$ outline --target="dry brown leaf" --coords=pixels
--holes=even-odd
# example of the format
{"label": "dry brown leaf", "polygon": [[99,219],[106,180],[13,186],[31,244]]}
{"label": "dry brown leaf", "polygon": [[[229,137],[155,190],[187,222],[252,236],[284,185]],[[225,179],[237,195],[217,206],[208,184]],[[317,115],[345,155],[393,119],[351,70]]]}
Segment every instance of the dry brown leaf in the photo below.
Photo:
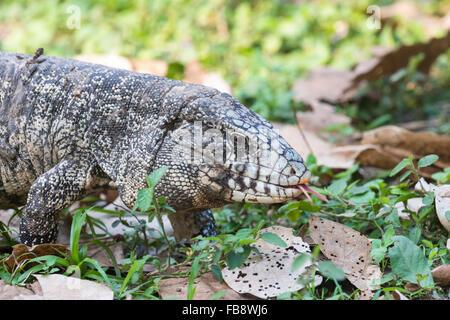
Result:
{"label": "dry brown leaf", "polygon": [[[227,267],[222,270],[224,281],[234,290],[240,293],[249,293],[257,297],[265,299],[270,297],[274,297],[286,292],[297,291],[303,288],[305,284],[299,282],[298,279],[307,279],[308,275],[303,275],[311,265],[311,261],[307,261],[304,265],[294,272],[290,269],[296,257],[301,253],[310,253],[309,245],[304,242],[301,238],[293,235],[293,229],[277,226],[261,229],[260,234],[270,232],[276,234],[283,239],[287,245],[286,249],[269,243],[262,239],[260,239],[252,245],[258,249],[261,255],[252,251],[244,264],[240,267],[231,270]],[[316,286],[321,283],[322,278],[316,275],[314,281]]]}
{"label": "dry brown leaf", "polygon": [[[315,133],[311,131],[305,130],[303,132],[308,143],[306,143],[304,139],[299,130],[298,126],[290,124],[279,124],[275,123],[274,127],[283,138],[305,159],[311,152],[319,159],[322,154],[328,154],[328,150],[333,146],[321,138]],[[308,148],[311,147],[311,150]]]}
{"label": "dry brown leaf", "polygon": [[349,126],[351,122],[350,118],[342,114],[337,113],[332,105],[327,104],[322,102],[315,101],[311,101],[310,105],[312,109],[311,111],[299,112],[296,115],[298,119],[299,125],[305,130],[311,131],[319,134],[327,138],[336,133],[330,132],[323,132],[321,131],[333,125],[340,125]]}
{"label": "dry brown leaf", "polygon": [[[335,146],[329,143],[320,137],[315,132],[307,130],[303,130],[304,138],[296,125],[284,124],[274,124],[275,128],[279,133],[302,157],[306,158],[308,154],[313,153],[317,160],[317,164],[326,166],[331,168],[342,169],[347,169],[351,167],[358,161],[366,159],[375,165],[378,163],[387,163],[393,167],[399,162],[394,160],[388,162],[386,155],[382,153],[381,149],[375,145],[357,145]],[[378,159],[380,161],[374,161]]]}
{"label": "dry brown leaf", "polygon": [[417,284],[411,282],[407,282],[405,285],[405,289],[411,292],[413,292],[417,291],[422,288]]}
{"label": "dry brown leaf", "polygon": [[446,287],[450,286],[450,264],[445,264],[447,265],[442,265],[437,267],[432,270],[432,274],[434,281],[438,283],[441,287]]}
{"label": "dry brown leaf", "polygon": [[373,58],[363,61],[354,66],[351,70],[338,70],[326,67],[322,67],[311,71],[306,78],[299,79],[294,85],[292,89],[296,101],[303,102],[309,104],[313,101],[323,101],[331,103],[339,103],[346,102],[354,98],[359,88],[368,81],[372,81],[378,79],[383,76],[390,75],[407,66],[411,57],[424,53],[424,58],[419,64],[417,69],[424,73],[428,73],[431,66],[438,56],[446,51],[450,46],[450,30],[444,37],[438,38],[432,38],[428,42],[409,45],[403,45],[397,48],[388,50],[388,49],[379,50]]}
{"label": "dry brown leaf", "polygon": [[294,85],[292,89],[294,93],[294,100],[303,102],[309,104],[315,101],[328,101],[333,103],[344,100],[347,100],[353,97],[356,92],[351,92],[348,89],[354,76],[352,72],[348,70],[339,70],[328,67],[320,67],[313,70],[304,78],[298,80]]}
{"label": "dry brown leaf", "polygon": [[395,290],[391,292],[391,294],[394,300],[410,300],[405,296],[400,292],[401,291]]}
{"label": "dry brown leaf", "polygon": [[406,150],[408,153],[416,155],[418,157],[422,157],[429,154],[437,154],[439,157],[439,161],[442,166],[450,165],[450,138],[442,136],[429,132],[421,132],[415,133],[396,126],[383,126],[376,129],[371,130],[364,133],[361,142],[363,144],[369,144],[378,145],[384,147],[391,147],[397,150]]}
{"label": "dry brown leaf", "polygon": [[[17,244],[12,247],[13,251],[11,255],[1,260],[0,263],[4,263],[8,270],[8,271],[12,272],[17,265],[22,264],[31,259],[47,255],[53,255],[61,257],[64,257],[63,254],[70,254],[70,252],[65,245],[57,244],[44,244],[36,245],[30,248],[23,244]],[[28,263],[25,269],[27,269],[37,264],[38,263]]]}
{"label": "dry brown leaf", "polygon": [[335,265],[341,268],[350,282],[363,291],[370,290],[375,290],[378,286],[372,284],[372,281],[381,278],[382,274],[378,266],[370,264],[370,258],[371,244],[370,240],[358,232],[345,225],[312,215],[308,218],[311,232],[311,236],[315,242],[321,244],[321,250],[327,258],[333,261]]}
{"label": "dry brown leaf", "polygon": [[323,139],[316,133],[310,130],[303,130],[303,136],[296,125],[284,124],[274,124],[274,127],[299,154],[305,158],[308,154],[313,153],[317,160],[317,164],[327,166],[333,169],[346,169],[352,167],[357,161],[363,166],[367,166],[385,169],[391,169],[397,165],[403,158],[407,158],[412,154],[415,161],[428,154],[436,154],[441,158],[431,166],[424,168],[420,171],[423,176],[428,177],[435,172],[450,166],[450,138],[441,136],[428,132],[415,133],[399,127],[393,126],[384,126],[364,133],[359,144],[353,144],[341,146],[336,146],[329,143]]}
{"label": "dry brown leaf", "polygon": [[56,274],[49,275],[32,275],[37,278],[42,289],[43,297],[46,300],[112,300],[114,296],[113,290],[106,285],[92,281]]}
{"label": "dry brown leaf", "polygon": [[[193,300],[207,300],[214,294],[222,291],[226,291],[226,294],[217,300],[245,300],[252,299],[252,296],[241,295],[228,287],[224,282],[220,283],[218,279],[210,272],[198,276],[194,281],[194,286],[197,286]],[[157,283],[160,287],[159,292],[163,299],[177,298],[183,300],[187,299],[187,292],[189,277],[185,277],[181,278],[170,278],[161,280]]]}
{"label": "dry brown leaf", "polygon": [[410,1],[399,1],[390,5],[381,7],[381,22],[383,23],[388,20],[392,20],[393,18],[398,17],[402,18],[406,23],[413,22],[419,24],[423,26],[428,36],[436,35],[437,32],[448,29],[450,26],[447,16],[442,18],[440,17],[427,15],[422,12],[416,2]]}

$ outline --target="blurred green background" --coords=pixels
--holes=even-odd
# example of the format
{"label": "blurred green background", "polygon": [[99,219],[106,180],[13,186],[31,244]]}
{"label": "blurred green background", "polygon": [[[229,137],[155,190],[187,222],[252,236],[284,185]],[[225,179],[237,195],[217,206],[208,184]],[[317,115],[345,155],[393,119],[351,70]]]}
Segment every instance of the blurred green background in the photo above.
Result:
{"label": "blurred green background", "polygon": [[[45,54],[70,57],[80,54],[113,54],[142,59],[160,59],[169,63],[169,77],[182,79],[183,65],[190,61],[197,60],[206,70],[219,72],[232,86],[234,95],[250,108],[273,121],[292,122],[293,95],[291,89],[296,79],[306,75],[308,71],[323,65],[350,69],[356,62],[369,58],[373,46],[400,46],[430,39],[422,22],[398,20],[384,24],[380,30],[367,28],[368,15],[365,10],[371,5],[385,6],[395,2],[362,0],[344,1],[303,1],[271,0],[247,1],[203,0],[134,1],[108,0],[61,1],[55,0],[27,1],[23,0],[0,0],[0,50],[27,53],[32,53],[39,47],[45,48]],[[450,52],[440,56],[436,63],[440,71],[433,80],[440,93],[433,92],[428,108],[432,111],[419,116],[434,116],[439,114],[438,106],[449,99],[448,95],[450,80]],[[425,14],[443,16],[450,9],[450,0],[440,1],[416,1]],[[345,111],[354,118],[358,118],[358,106]],[[381,92],[395,98],[396,92]],[[80,17],[78,26],[75,18]],[[399,119],[387,119],[392,122]],[[381,114],[387,110],[381,109]]]}

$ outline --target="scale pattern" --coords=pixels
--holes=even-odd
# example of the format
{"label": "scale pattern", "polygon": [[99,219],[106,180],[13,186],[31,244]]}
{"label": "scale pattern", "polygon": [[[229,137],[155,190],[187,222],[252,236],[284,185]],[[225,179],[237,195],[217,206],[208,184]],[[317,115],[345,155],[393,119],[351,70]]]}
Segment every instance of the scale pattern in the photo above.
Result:
{"label": "scale pattern", "polygon": [[[138,191],[146,186],[146,176],[152,171],[162,166],[168,166],[168,170],[156,188],[156,196],[164,195],[176,213],[168,215],[179,239],[201,233],[211,235],[217,232],[209,209],[233,202],[253,202],[268,203],[283,202],[298,197],[300,190],[294,187],[310,176],[300,156],[273,129],[271,124],[242,105],[229,95],[204,86],[62,58],[45,56],[41,48],[33,55],[0,52],[0,208],[22,207],[21,241],[28,245],[56,241],[58,213],[94,190],[100,188],[117,188],[124,203],[131,209],[135,203]],[[238,157],[235,145],[240,138],[244,139],[242,152],[254,152],[254,156]],[[193,151],[186,156],[177,156],[181,146],[190,147]],[[191,148],[197,145],[195,131],[200,129],[204,134],[199,140],[200,148]],[[186,140],[193,131],[193,138]],[[232,143],[230,148],[224,141]]]}

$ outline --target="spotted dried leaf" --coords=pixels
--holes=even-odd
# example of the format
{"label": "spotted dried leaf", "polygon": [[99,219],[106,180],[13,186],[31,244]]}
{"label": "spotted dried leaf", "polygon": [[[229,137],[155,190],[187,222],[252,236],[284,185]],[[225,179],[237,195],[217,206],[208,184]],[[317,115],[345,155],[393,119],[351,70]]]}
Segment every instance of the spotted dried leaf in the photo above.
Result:
{"label": "spotted dried leaf", "polygon": [[[292,271],[292,266],[296,258],[303,253],[310,253],[309,245],[303,242],[302,238],[294,236],[292,233],[293,229],[278,226],[275,226],[260,230],[260,234],[270,232],[279,236],[288,246],[282,247],[269,243],[262,239],[260,239],[252,245],[258,249],[260,255],[252,251],[244,264],[240,267],[234,269],[224,268],[222,271],[224,281],[234,290],[240,293],[249,293],[257,297],[267,299],[265,298],[274,297],[286,292],[301,290],[309,280],[309,276],[307,270],[311,265],[311,260],[307,261],[294,271]],[[316,286],[321,283],[322,278],[316,275],[314,281]]]}
{"label": "spotted dried leaf", "polygon": [[372,284],[372,281],[381,278],[382,274],[378,266],[370,264],[370,258],[371,244],[370,240],[358,232],[342,224],[314,216],[309,216],[309,222],[312,240],[321,245],[321,252],[343,270],[348,280],[358,288],[364,291],[369,290],[373,290],[378,287]]}

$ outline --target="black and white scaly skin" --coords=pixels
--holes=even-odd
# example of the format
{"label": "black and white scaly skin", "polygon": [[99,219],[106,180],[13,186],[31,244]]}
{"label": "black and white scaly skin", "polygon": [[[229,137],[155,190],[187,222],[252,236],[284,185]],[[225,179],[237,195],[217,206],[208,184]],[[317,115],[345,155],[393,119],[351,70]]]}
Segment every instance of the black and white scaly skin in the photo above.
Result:
{"label": "black and white scaly skin", "polygon": [[[198,233],[214,234],[215,226],[209,209],[233,202],[249,202],[272,203],[283,202],[298,197],[301,191],[294,187],[310,176],[301,158],[273,129],[272,125],[228,95],[211,88],[155,76],[106,67],[63,58],[43,56],[41,49],[34,55],[0,53],[0,209],[22,206],[21,241],[29,245],[56,241],[58,213],[93,190],[99,188],[117,188],[124,203],[130,208],[134,207],[139,189],[147,187],[145,175],[162,166],[168,166],[168,170],[156,188],[156,196],[164,195],[169,203],[177,212],[169,216],[178,238],[191,236]],[[231,131],[247,140],[245,149],[249,151],[248,141],[256,142],[259,151],[253,161],[237,161],[227,155],[224,163],[186,161],[174,154],[186,132],[191,132],[199,122],[204,131],[213,128],[220,132]],[[208,138],[202,141],[203,156],[208,158],[216,142]],[[269,154],[272,161],[266,160]]]}

